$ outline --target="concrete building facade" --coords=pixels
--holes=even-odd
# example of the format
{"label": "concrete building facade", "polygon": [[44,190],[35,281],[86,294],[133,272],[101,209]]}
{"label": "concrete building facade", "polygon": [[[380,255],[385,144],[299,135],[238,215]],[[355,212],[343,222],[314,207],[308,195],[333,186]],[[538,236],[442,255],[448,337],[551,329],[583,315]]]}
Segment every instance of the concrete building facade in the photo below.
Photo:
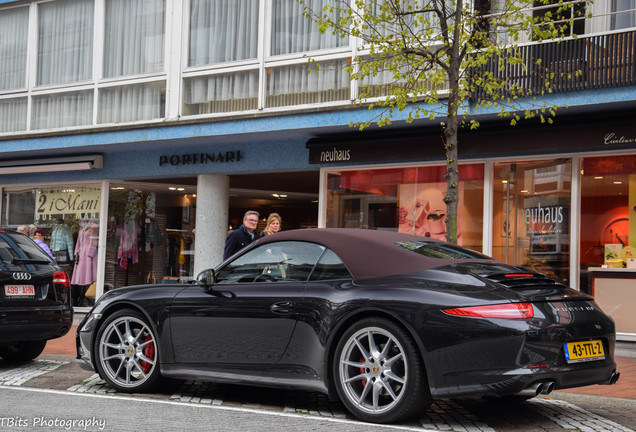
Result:
{"label": "concrete building facade", "polygon": [[[200,270],[220,264],[227,230],[239,226],[245,210],[258,210],[263,221],[272,211],[282,215],[284,229],[312,227],[350,227],[397,230],[444,239],[444,156],[438,121],[423,120],[407,126],[405,113],[397,113],[390,127],[358,132],[348,125],[376,117],[379,111],[355,108],[360,83],[350,81],[343,66],[363,52],[360,41],[320,34],[296,0],[77,0],[29,1],[0,0],[0,148],[1,226],[9,229],[25,224],[44,229],[58,259],[74,277],[78,308],[87,306],[82,293],[95,282],[95,296],[127,284],[192,280]],[[622,338],[635,338],[636,324],[626,311],[636,303],[630,257],[636,238],[636,1],[572,2],[572,7],[587,7],[589,15],[571,28],[578,35],[560,43],[525,43],[523,48],[537,50],[555,68],[577,68],[583,75],[558,87],[545,101],[560,107],[554,125],[523,123],[514,128],[487,110],[468,106],[468,115],[481,120],[482,128],[460,135],[460,178],[459,243],[511,263],[532,268],[558,278],[574,288],[594,293],[602,304],[614,309]],[[372,83],[380,88],[392,78],[380,75]],[[327,0],[313,0],[314,9],[319,11]]]}

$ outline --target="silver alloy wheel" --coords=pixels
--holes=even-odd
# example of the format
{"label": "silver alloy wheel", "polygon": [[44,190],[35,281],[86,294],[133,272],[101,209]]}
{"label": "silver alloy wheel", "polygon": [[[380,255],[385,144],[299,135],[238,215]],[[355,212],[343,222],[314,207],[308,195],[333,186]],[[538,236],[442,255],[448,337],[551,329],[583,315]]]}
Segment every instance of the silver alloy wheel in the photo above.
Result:
{"label": "silver alloy wheel", "polygon": [[130,316],[122,316],[109,323],[102,333],[99,343],[99,355],[98,359],[103,370],[110,380],[123,388],[133,389],[142,385],[151,377],[156,366],[156,360],[157,347],[154,335],[148,326],[140,319]]}
{"label": "silver alloy wheel", "polygon": [[382,414],[392,409],[403,398],[405,385],[409,377],[408,363],[406,358],[404,349],[397,339],[387,330],[377,327],[366,327],[351,335],[344,345],[339,361],[339,375],[344,392],[349,401],[362,411],[371,414]]}

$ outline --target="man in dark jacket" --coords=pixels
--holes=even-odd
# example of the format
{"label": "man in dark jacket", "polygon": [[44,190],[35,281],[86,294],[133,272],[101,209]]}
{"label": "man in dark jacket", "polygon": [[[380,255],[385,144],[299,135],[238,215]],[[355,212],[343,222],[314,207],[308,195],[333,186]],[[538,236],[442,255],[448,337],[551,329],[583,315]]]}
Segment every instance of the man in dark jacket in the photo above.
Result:
{"label": "man in dark jacket", "polygon": [[242,225],[237,229],[230,232],[227,236],[224,250],[223,259],[226,259],[250,243],[256,238],[257,238],[255,230],[257,226],[259,218],[259,213],[252,210],[250,210],[245,213]]}

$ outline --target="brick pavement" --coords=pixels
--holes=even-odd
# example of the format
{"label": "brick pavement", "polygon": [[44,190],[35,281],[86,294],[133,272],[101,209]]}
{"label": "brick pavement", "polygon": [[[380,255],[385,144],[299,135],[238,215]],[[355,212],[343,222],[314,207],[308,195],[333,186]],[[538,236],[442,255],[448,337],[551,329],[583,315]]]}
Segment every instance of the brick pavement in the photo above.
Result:
{"label": "brick pavement", "polygon": [[[563,390],[558,390],[558,392],[572,393],[608,397],[626,398],[636,400],[636,358],[624,357],[616,357],[617,365],[617,369],[621,374],[619,381],[613,385],[595,385]],[[76,326],[75,325],[64,337],[48,341],[44,354],[64,355],[75,356],[75,338]]]}

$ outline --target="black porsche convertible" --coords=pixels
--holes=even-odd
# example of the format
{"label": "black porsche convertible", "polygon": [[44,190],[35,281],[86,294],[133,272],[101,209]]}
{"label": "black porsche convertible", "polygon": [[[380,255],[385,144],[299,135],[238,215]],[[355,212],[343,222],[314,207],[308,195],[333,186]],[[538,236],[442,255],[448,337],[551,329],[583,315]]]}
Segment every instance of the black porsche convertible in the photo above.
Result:
{"label": "black porsche convertible", "polygon": [[494,396],[528,398],[550,391],[594,384],[613,384],[619,377],[613,356],[615,345],[615,324],[596,304],[593,298],[527,269],[510,266],[478,253],[445,242],[393,232],[350,229],[307,229],[282,232],[259,239],[214,269],[201,272],[194,284],[146,285],[114,289],[102,296],[82,321],[77,331],[77,355],[110,385],[120,391],[135,392],[149,391],[165,377],[268,386],[290,387],[322,392],[339,399],[354,416],[370,422],[395,422],[424,412],[435,399],[465,396]]}

